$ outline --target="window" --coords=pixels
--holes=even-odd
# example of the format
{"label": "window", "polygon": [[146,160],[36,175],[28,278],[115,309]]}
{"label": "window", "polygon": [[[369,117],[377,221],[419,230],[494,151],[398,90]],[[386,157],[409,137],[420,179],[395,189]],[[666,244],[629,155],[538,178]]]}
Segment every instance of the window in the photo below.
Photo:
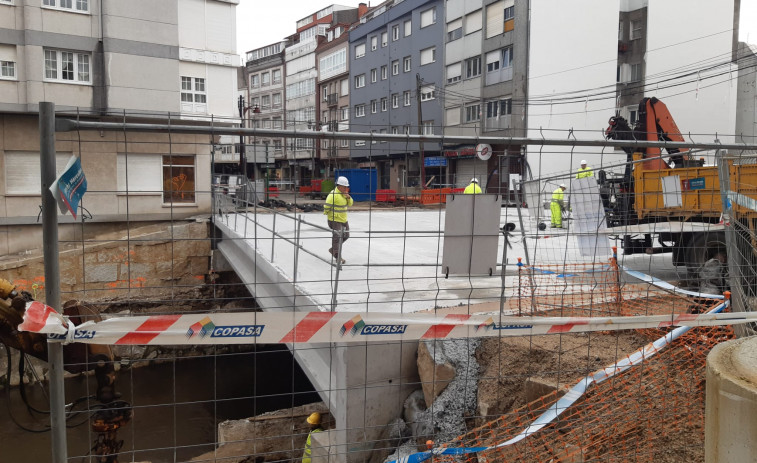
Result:
{"label": "window", "polygon": [[297,98],[314,94],[316,92],[315,83],[315,78],[312,78],[286,85],[286,100],[291,100]]}
{"label": "window", "polygon": [[389,133],[393,134],[397,134],[399,133],[398,131],[398,127],[396,126],[392,126],[391,128],[391,132]]}
{"label": "window", "polygon": [[642,65],[639,63],[635,64],[631,64],[631,76],[630,81],[633,82],[640,81],[642,78]]}
{"label": "window", "polygon": [[206,105],[205,79],[182,76],[181,79],[181,93],[182,111],[193,112],[205,112]]}
{"label": "window", "polygon": [[251,105],[254,109],[254,107],[259,107],[259,98],[255,97],[251,99]]}
{"label": "window", "polygon": [[404,36],[407,37],[411,35],[412,33],[412,21],[410,20],[406,20],[404,23]]}
{"label": "window", "polygon": [[504,9],[504,20],[506,21],[514,19],[514,5]]}
{"label": "window", "polygon": [[381,111],[383,112],[387,111],[388,107],[388,100],[385,96],[383,99],[382,97],[380,101],[381,107]]}
{"label": "window", "polygon": [[42,4],[47,7],[64,10],[76,11],[79,12],[88,12],[88,0],[43,0]]}
{"label": "window", "polygon": [[381,37],[382,43],[382,47],[386,47],[388,44],[388,34],[385,30],[385,32],[382,32]]}
{"label": "window", "polygon": [[57,50],[44,50],[45,80],[52,81],[83,83],[91,83],[90,66],[90,55],[88,54]]}
{"label": "window", "polygon": [[446,69],[446,74],[447,84],[450,84],[458,82],[461,80],[462,70],[462,63],[458,62],[447,66]]}
{"label": "window", "polygon": [[503,99],[501,100],[491,101],[486,103],[486,118],[496,118],[501,116],[510,115],[512,114],[512,99]]}
{"label": "window", "polygon": [[14,79],[16,76],[15,66],[15,62],[11,61],[0,61],[0,79]]}
{"label": "window", "polygon": [[281,83],[282,79],[281,70],[277,69],[272,71],[272,83],[275,84]]}
{"label": "window", "polygon": [[623,40],[623,20],[621,20],[619,21],[618,34],[618,40]]}
{"label": "window", "polygon": [[162,155],[163,187],[163,203],[195,203],[195,160],[194,156]]}
{"label": "window", "polygon": [[250,75],[250,85],[253,89],[260,86],[260,78],[259,74],[252,74],[254,75]]}
{"label": "window", "polygon": [[341,92],[341,96],[347,96],[349,93],[349,86],[348,79],[342,79],[340,82]]}
{"label": "window", "polygon": [[408,124],[404,126],[404,134],[410,134],[410,128],[411,128],[409,124]]}
{"label": "window", "polygon": [[[20,151],[16,152],[5,150],[5,193],[11,195],[28,195],[39,196],[41,188],[40,157],[39,152]],[[62,173],[68,161],[73,156],[71,152],[66,153],[58,152],[55,155],[56,169],[56,176]],[[159,190],[160,186],[159,173],[159,160],[156,164],[156,182],[152,191]],[[134,174],[137,177],[142,174]]]}
{"label": "window", "polygon": [[421,86],[420,93],[421,97],[421,101],[427,101],[435,99],[435,86],[433,85],[427,85],[422,87]]}
{"label": "window", "polygon": [[276,129],[282,129],[283,127],[283,122],[281,116],[277,116],[272,118],[273,128]]}
{"label": "window", "polygon": [[403,59],[403,66],[404,72],[409,72],[411,69],[411,58],[412,57],[408,56],[404,58]]}
{"label": "window", "polygon": [[365,44],[360,44],[355,46],[355,59],[358,59],[364,56],[365,56]]}
{"label": "window", "polygon": [[422,134],[425,135],[433,135],[434,133],[434,121],[423,121],[422,124]]}
{"label": "window", "polygon": [[355,146],[365,146],[365,140],[356,140],[355,142]]}
{"label": "window", "polygon": [[507,68],[512,66],[512,47],[506,47],[506,48],[487,53],[486,56],[486,64],[487,72],[493,72],[503,68]]}
{"label": "window", "polygon": [[480,56],[476,56],[465,60],[465,71],[466,79],[468,79],[479,76],[481,73],[481,60]]}
{"label": "window", "polygon": [[370,101],[371,111],[371,113],[375,113],[374,114],[378,112],[378,101],[374,99]]}
{"label": "window", "polygon": [[265,95],[261,97],[261,107],[264,109],[270,109],[271,103],[271,99],[270,95]]}
{"label": "window", "polygon": [[638,119],[638,108],[637,106],[633,106],[629,108],[629,116],[628,121],[631,127],[633,127],[636,123]]}
{"label": "window", "polygon": [[347,71],[347,54],[346,49],[340,49],[319,59],[319,79],[323,80],[341,73]]}
{"label": "window", "polygon": [[345,148],[349,147],[349,140],[347,139],[341,139],[340,142],[340,147]]}
{"label": "window", "polygon": [[395,60],[391,62],[392,68],[392,75],[398,75],[399,71],[399,60]]}
{"label": "window", "polygon": [[265,72],[261,74],[261,81],[263,86],[270,85],[270,74],[269,72]]}
{"label": "window", "polygon": [[392,41],[396,41],[399,40],[400,36],[400,27],[399,25],[396,25],[392,26]]}
{"label": "window", "polygon": [[340,109],[340,120],[345,121],[349,119],[349,107],[347,106],[342,106]]}
{"label": "window", "polygon": [[421,50],[420,55],[420,64],[421,66],[435,62],[435,47],[430,47],[425,49]]}
{"label": "window", "polygon": [[461,38],[463,34],[462,35],[463,29],[462,30],[463,23],[462,18],[450,22],[447,26],[447,43]]}
{"label": "window", "polygon": [[397,93],[391,95],[392,101],[392,108],[398,108],[399,106],[399,94]]}
{"label": "window", "polygon": [[468,106],[465,107],[465,122],[474,122],[480,120],[480,104]]}
{"label": "window", "polygon": [[365,86],[365,74],[363,74],[355,76],[355,88],[361,88]]}
{"label": "window", "polygon": [[272,95],[273,101],[273,108],[276,109],[280,109],[282,106],[282,97],[281,93],[276,93]]}
{"label": "window", "polygon": [[411,103],[411,92],[409,91],[405,91],[403,94],[403,102],[404,106],[409,106]]}
{"label": "window", "polygon": [[465,34],[467,35],[482,29],[482,10],[478,10],[474,12],[465,16],[464,20],[464,24]]}
{"label": "window", "polygon": [[388,69],[387,65],[383,65],[382,67],[381,65],[381,80],[386,80],[388,75]]}
{"label": "window", "polygon": [[460,122],[460,107],[456,107],[452,108],[445,109],[445,125],[448,126],[458,125]]}
{"label": "window", "polygon": [[487,72],[492,72],[498,70],[500,67],[500,53],[501,52],[497,51],[487,53],[486,58],[486,62]]}
{"label": "window", "polygon": [[640,20],[632,20],[631,23],[631,28],[630,39],[633,40],[642,38],[642,21]]}
{"label": "window", "polygon": [[371,44],[371,50],[373,51],[377,49],[378,37],[376,36],[374,36],[370,38]]}
{"label": "window", "polygon": [[262,127],[265,129],[270,129],[272,128],[272,124],[271,119],[263,119],[262,122]]}
{"label": "window", "polygon": [[504,9],[505,1],[501,0],[486,7],[486,29],[485,38],[491,38],[495,36],[503,34],[504,30]]}
{"label": "window", "polygon": [[280,152],[281,150],[282,152],[282,142],[280,139],[276,139],[273,141],[274,147],[274,151]]}
{"label": "window", "polygon": [[371,78],[371,82],[373,83],[377,82],[377,69],[373,68],[375,69],[371,69],[370,74]]}
{"label": "window", "polygon": [[420,16],[421,22],[420,28],[424,28],[433,24],[436,23],[436,7],[423,11]]}

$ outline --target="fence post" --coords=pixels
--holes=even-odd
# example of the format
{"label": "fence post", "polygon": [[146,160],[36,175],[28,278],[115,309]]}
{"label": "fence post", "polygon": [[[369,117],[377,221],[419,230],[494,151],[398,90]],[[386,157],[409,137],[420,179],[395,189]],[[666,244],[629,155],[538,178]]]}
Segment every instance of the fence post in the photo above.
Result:
{"label": "fence post", "polygon": [[[55,105],[51,102],[40,102],[39,110],[41,188],[43,243],[45,283],[45,303],[59,312],[60,305],[60,281],[57,208],[56,199],[49,190],[56,177],[55,134]],[[52,463],[65,463],[67,459],[66,424],[65,411],[63,346],[61,341],[48,341],[48,361],[50,368],[50,407]]]}
{"label": "fence post", "polygon": [[339,230],[338,255],[340,257],[335,257],[334,259],[336,263],[336,271],[334,285],[332,294],[331,309],[333,311],[337,310],[336,309],[339,277],[342,266],[341,261],[342,252],[341,254],[342,247],[344,228]]}
{"label": "fence post", "polygon": [[300,242],[301,232],[302,216],[303,215],[299,214],[297,220],[297,226],[295,234],[295,245],[294,264],[293,279],[296,284],[297,280],[298,262],[299,251],[301,246]]}
{"label": "fence post", "polygon": [[271,257],[270,262],[273,263],[274,261],[274,249],[276,237],[276,221],[277,213],[275,209],[273,211],[274,215],[273,216],[272,230],[271,247]]}

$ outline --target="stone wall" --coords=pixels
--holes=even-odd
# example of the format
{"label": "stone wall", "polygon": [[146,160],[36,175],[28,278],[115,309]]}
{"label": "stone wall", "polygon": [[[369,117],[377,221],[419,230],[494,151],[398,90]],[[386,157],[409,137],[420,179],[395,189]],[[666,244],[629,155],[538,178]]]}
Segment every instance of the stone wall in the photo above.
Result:
{"label": "stone wall", "polygon": [[[61,300],[80,299],[88,301],[113,300],[124,298],[153,297],[188,292],[204,284],[210,268],[211,244],[209,236],[210,222],[205,218],[192,220],[157,223],[136,228],[123,224],[123,228],[80,243],[60,244]],[[44,265],[41,249],[19,256],[4,256],[0,262],[0,276],[17,285],[18,289],[31,292],[38,300],[44,300]]]}

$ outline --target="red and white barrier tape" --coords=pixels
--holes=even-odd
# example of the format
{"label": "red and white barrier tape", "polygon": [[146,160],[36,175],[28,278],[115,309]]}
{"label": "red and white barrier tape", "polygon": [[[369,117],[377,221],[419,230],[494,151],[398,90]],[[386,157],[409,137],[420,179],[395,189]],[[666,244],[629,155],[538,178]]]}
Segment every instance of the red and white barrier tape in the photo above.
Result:
{"label": "red and white barrier tape", "polygon": [[69,342],[117,345],[200,345],[223,344],[284,344],[377,342],[459,338],[514,336],[688,326],[713,326],[757,322],[757,313],[739,313],[678,314],[618,317],[521,317],[486,314],[458,314],[440,315],[421,313],[398,314],[394,313],[306,312],[250,312],[116,317],[98,322],[90,321],[74,327],[65,317],[40,302],[29,303],[23,321],[18,330],[49,334],[51,338]]}

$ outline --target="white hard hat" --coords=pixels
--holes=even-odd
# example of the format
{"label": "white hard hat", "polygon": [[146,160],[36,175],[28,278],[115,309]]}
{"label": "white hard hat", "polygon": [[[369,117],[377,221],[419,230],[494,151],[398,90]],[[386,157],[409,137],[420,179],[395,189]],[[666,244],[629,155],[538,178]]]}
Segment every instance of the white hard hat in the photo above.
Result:
{"label": "white hard hat", "polygon": [[581,160],[580,164],[584,165],[588,163],[587,162],[586,160]]}
{"label": "white hard hat", "polygon": [[561,186],[559,187],[563,188],[567,188],[565,184],[563,183],[559,185]]}
{"label": "white hard hat", "polygon": [[347,178],[343,176],[341,176],[337,178],[336,184],[340,186],[344,186],[349,187],[349,182]]}
{"label": "white hard hat", "polygon": [[478,179],[476,178],[472,178],[471,181],[471,183],[478,183]]}

